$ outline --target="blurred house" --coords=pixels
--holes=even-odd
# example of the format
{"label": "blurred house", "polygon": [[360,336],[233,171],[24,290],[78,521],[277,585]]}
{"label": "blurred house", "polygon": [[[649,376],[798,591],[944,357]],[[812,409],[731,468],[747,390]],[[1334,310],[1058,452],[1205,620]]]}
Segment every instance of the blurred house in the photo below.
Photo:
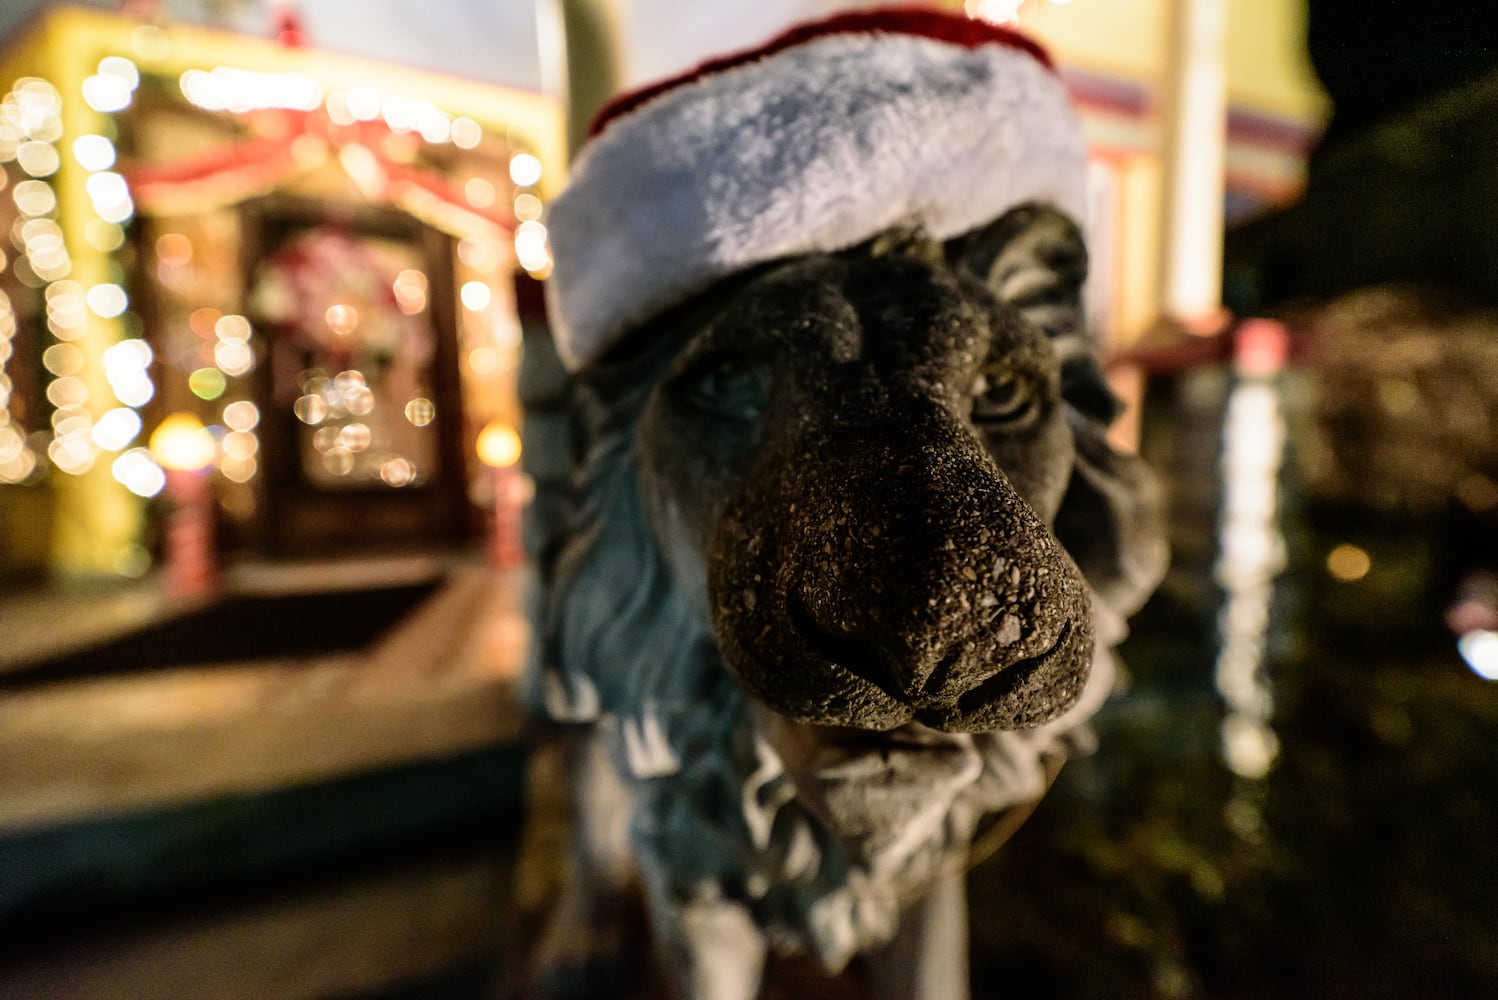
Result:
{"label": "blurred house", "polygon": [[60,8],[42,12],[9,41],[1,60],[0,223],[10,238],[0,279],[0,400],[0,579],[141,576],[159,556],[166,459],[148,443],[167,417],[183,413],[207,428],[213,442],[202,459],[219,515],[218,545],[231,553],[268,555],[451,544],[476,534],[489,480],[473,450],[479,432],[488,422],[520,423],[517,378],[522,335],[515,282],[543,277],[549,267],[541,212],[565,174],[559,108],[533,93],[308,48],[293,16],[271,40],[85,9]]}

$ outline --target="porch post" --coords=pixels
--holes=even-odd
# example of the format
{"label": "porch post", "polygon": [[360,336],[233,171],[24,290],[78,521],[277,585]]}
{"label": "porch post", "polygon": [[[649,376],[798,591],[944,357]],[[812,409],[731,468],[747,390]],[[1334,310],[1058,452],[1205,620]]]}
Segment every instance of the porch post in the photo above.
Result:
{"label": "porch post", "polygon": [[1161,233],[1160,306],[1163,314],[1198,332],[1211,333],[1220,325],[1225,180],[1224,173],[1227,115],[1226,51],[1226,0],[1168,0],[1167,68],[1161,83],[1163,188]]}

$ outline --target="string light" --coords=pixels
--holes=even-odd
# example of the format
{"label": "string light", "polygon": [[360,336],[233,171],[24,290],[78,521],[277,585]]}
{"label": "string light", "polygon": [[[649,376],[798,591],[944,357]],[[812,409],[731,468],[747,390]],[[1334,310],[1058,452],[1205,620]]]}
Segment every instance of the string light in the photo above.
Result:
{"label": "string light", "polygon": [[13,306],[8,296],[0,289],[0,483],[13,484],[26,481],[37,467],[37,456],[26,443],[27,431],[11,411],[12,382],[6,371],[12,352],[12,340],[18,330]]}
{"label": "string light", "polygon": [[152,456],[148,449],[141,447],[126,451],[112,462],[111,471],[113,478],[133,493],[144,498],[154,497],[162,491],[166,483],[165,472]]}
{"label": "string light", "polygon": [[[54,218],[59,203],[48,179],[61,167],[62,95],[51,83],[31,76],[18,79],[0,103],[0,163],[13,159],[31,179],[17,184],[12,196],[22,217],[11,235],[22,254],[17,267],[17,277],[42,289],[47,306],[47,327],[57,341],[42,352],[43,367],[51,377],[44,392],[54,409],[51,419],[52,436],[45,449],[54,467],[66,474],[82,474],[92,467],[101,446],[96,440],[87,384],[81,377],[86,357],[75,343],[87,333],[89,295],[99,311],[124,310],[118,285],[98,286],[88,292],[69,277],[73,263],[61,228]],[[95,110],[127,107],[139,78],[129,61],[113,57],[100,61],[98,73],[84,80],[82,98]],[[0,413],[0,425],[12,429],[0,442],[0,481],[19,482],[32,476],[37,468],[37,457],[9,413],[9,378],[5,376],[6,406]],[[106,441],[115,441],[124,431],[123,418],[115,417],[100,435]],[[0,325],[13,335],[14,317],[6,300],[6,322]],[[84,158],[89,157],[90,145],[84,143]]]}
{"label": "string light", "polygon": [[532,154],[521,152],[510,158],[509,171],[513,183],[519,187],[530,187],[539,182],[542,174],[542,165],[539,159]]}
{"label": "string light", "polygon": [[435,407],[431,400],[423,397],[418,397],[409,401],[404,408],[404,412],[407,419],[413,426],[424,427],[430,424],[435,417]]}
{"label": "string light", "polygon": [[523,223],[517,228],[514,239],[514,248],[517,260],[525,270],[535,276],[540,276],[540,272],[548,271],[552,263],[548,242],[548,234],[546,228],[541,222],[532,220]]}
{"label": "string light", "polygon": [[102,357],[106,378],[115,396],[121,403],[134,408],[142,407],[154,397],[155,389],[147,371],[154,356],[148,344],[139,338],[130,338],[117,343],[105,351]]}
{"label": "string light", "polygon": [[460,298],[465,308],[475,312],[483,311],[489,306],[492,300],[492,292],[488,285],[480,281],[469,281],[464,284],[460,291]]}
{"label": "string light", "polygon": [[543,212],[543,206],[539,198],[528,192],[515,196],[513,210],[518,221],[529,221],[538,220]]}
{"label": "string light", "polygon": [[272,74],[221,66],[209,71],[194,69],[184,72],[179,79],[180,89],[189,102],[207,111],[227,111],[238,114],[267,109],[313,111],[323,105],[324,95],[321,85],[311,78],[299,73]]}
{"label": "string light", "polygon": [[99,418],[92,430],[92,437],[96,445],[106,451],[117,452],[129,445],[140,433],[143,425],[140,416],[134,409],[122,406],[108,411]]}
{"label": "string light", "polygon": [[117,75],[100,73],[86,78],[82,85],[82,96],[90,108],[101,113],[116,113],[129,107],[133,97],[133,91],[126,80]]}
{"label": "string light", "polygon": [[226,405],[223,411],[223,421],[231,430],[245,432],[253,430],[258,424],[260,417],[259,411],[255,404],[249,401],[241,400]]}
{"label": "string light", "polygon": [[56,210],[57,202],[52,187],[44,181],[32,179],[17,183],[12,192],[12,198],[18,210],[25,216],[35,218],[49,216]]}
{"label": "string light", "polygon": [[[111,391],[122,406],[107,409],[95,422],[89,404],[108,406],[107,398],[91,400],[87,384],[81,377],[87,356],[76,344],[88,333],[90,311],[102,321],[125,318],[130,299],[122,286],[108,281],[86,288],[70,277],[73,264],[62,229],[56,222],[57,197],[48,180],[61,166],[63,96],[48,81],[23,77],[0,104],[0,155],[10,152],[32,180],[18,184],[12,196],[25,219],[18,228],[19,244],[30,272],[43,283],[48,329],[57,341],[42,353],[43,366],[51,377],[45,397],[53,404],[52,438],[45,449],[55,468],[66,474],[81,474],[91,469],[99,452],[123,449],[140,433],[141,421],[134,408],[148,403],[155,393],[147,371],[153,356],[145,342],[131,337],[106,350],[101,358]],[[109,170],[118,158],[112,142],[102,134],[90,133],[77,137],[70,147],[74,159],[88,174],[85,184],[96,218],[86,223],[85,238],[99,252],[111,252],[124,243],[120,226],[135,214],[125,177]],[[96,112],[112,115],[129,107],[141,80],[137,67],[123,56],[101,58],[94,74],[82,81],[79,97]],[[138,457],[114,467],[115,477],[139,496],[154,495],[149,474],[142,474]],[[24,456],[13,456],[0,467],[0,476],[14,481],[18,472],[29,474]]]}
{"label": "string light", "polygon": [[476,148],[482,140],[483,134],[481,126],[471,118],[460,117],[453,120],[451,126],[451,137],[454,144],[463,149],[469,149]]}

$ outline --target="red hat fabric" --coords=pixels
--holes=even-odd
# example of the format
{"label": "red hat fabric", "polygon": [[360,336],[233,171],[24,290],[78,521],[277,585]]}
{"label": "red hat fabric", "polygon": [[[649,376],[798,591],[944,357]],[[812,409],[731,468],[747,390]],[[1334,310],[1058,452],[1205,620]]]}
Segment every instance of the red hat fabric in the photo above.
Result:
{"label": "red hat fabric", "polygon": [[1030,200],[1054,204],[1081,222],[1085,200],[1085,145],[1066,93],[1037,44],[1009,30],[929,9],[892,8],[846,14],[794,28],[760,48],[704,64],[690,73],[617,97],[599,114],[565,191],[552,205],[548,223],[555,267],[547,291],[560,354],[574,370],[597,358],[628,329],[744,267],[798,254],[844,249],[895,225],[919,225],[938,238],[956,237]]}

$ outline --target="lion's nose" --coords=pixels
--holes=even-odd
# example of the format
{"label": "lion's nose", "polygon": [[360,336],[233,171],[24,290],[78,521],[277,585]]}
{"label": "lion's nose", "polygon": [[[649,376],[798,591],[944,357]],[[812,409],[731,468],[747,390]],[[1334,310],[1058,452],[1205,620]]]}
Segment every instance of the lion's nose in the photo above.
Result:
{"label": "lion's nose", "polygon": [[[809,599],[797,591],[788,597],[788,614],[791,625],[802,640],[828,662],[871,683],[900,701],[913,706],[930,701],[932,683],[951,678],[951,664],[956,656],[944,656],[922,644],[913,648],[906,640],[907,634],[902,629],[881,627],[879,608],[870,608],[869,623],[850,621],[845,617],[825,610],[830,602]],[[825,625],[812,606],[823,606],[822,615],[830,619]]]}
{"label": "lion's nose", "polygon": [[[1030,706],[993,707],[1023,675],[1044,666],[1050,683],[1067,673],[1063,686],[1079,688],[1091,655],[1087,600],[1077,572],[1039,516],[1025,503],[979,446],[949,439],[944,449],[900,448],[888,432],[877,437],[836,442],[828,454],[847,456],[824,482],[832,490],[801,525],[790,547],[802,573],[786,597],[788,624],[819,658],[875,686],[939,728],[969,728],[998,718],[1009,725],[1035,724],[1064,708],[1066,697],[1032,699]],[[1048,703],[1051,709],[1043,718],[1026,714]],[[1085,640],[1088,650],[1073,649]]]}
{"label": "lion's nose", "polygon": [[1032,727],[1057,716],[1079,698],[1092,656],[1091,605],[1079,572],[1041,518],[1012,487],[971,430],[939,406],[909,406],[893,421],[828,420],[806,428],[784,460],[768,464],[726,511],[709,557],[709,581],[715,632],[736,676],[772,709],[800,721],[881,731],[915,720],[935,729],[967,732]]}

